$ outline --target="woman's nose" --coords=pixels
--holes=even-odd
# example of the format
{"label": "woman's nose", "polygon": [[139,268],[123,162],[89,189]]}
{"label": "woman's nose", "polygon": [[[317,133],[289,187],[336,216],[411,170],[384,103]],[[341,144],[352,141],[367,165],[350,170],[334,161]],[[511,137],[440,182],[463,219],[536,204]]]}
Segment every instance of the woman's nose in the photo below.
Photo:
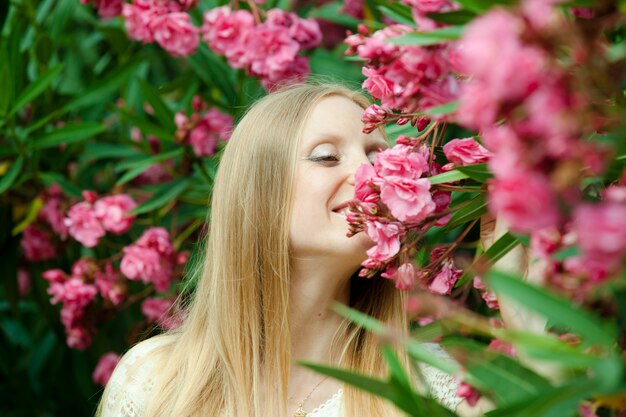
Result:
{"label": "woman's nose", "polygon": [[372,164],[368,157],[367,153],[362,152],[359,156],[355,158],[350,166],[350,173],[346,181],[351,185],[355,186],[355,176],[356,172],[361,165],[366,164]]}

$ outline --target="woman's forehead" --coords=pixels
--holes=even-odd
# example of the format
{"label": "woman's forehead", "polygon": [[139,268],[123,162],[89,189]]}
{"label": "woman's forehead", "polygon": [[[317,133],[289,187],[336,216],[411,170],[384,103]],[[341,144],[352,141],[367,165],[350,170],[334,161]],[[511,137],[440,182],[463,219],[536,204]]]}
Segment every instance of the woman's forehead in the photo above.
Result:
{"label": "woman's forehead", "polygon": [[305,124],[303,134],[303,146],[322,139],[332,142],[353,139],[361,140],[368,143],[373,142],[379,142],[382,144],[387,144],[380,131],[376,130],[368,134],[363,133],[363,123],[361,119],[364,109],[359,105],[347,97],[339,96],[330,96],[322,99],[314,108]]}

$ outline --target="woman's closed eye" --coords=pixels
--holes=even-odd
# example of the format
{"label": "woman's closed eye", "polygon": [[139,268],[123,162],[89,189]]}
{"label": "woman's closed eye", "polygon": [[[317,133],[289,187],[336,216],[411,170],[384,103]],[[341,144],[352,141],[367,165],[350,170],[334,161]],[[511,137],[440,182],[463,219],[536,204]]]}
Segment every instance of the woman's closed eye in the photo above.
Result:
{"label": "woman's closed eye", "polygon": [[339,162],[340,158],[340,155],[335,153],[325,153],[323,154],[316,154],[309,157],[308,159],[314,162],[329,163],[334,163]]}

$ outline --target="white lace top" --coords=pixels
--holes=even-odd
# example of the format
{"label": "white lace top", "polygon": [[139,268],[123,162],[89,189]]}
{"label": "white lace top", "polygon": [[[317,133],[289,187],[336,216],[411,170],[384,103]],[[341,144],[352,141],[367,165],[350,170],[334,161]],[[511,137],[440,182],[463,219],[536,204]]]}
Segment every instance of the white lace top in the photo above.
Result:
{"label": "white lace top", "polygon": [[[140,343],[131,349],[123,358],[117,366],[109,381],[102,405],[102,417],[142,417],[146,409],[149,395],[154,385],[154,374],[156,363],[146,359],[152,351],[161,346],[165,340],[161,338],[153,338]],[[420,365],[425,381],[429,387],[431,395],[447,408],[454,410],[461,400],[456,394],[458,382],[451,376],[427,365]],[[342,417],[343,391],[339,390],[327,401],[307,414],[308,417]],[[436,344],[424,344],[440,356],[447,357],[446,353]]]}

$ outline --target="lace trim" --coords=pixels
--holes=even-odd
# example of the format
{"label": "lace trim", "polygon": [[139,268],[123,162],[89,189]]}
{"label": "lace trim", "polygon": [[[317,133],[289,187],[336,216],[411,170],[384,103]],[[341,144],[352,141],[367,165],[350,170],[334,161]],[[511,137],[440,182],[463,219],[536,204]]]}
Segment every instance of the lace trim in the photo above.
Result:
{"label": "lace trim", "polygon": [[335,402],[339,402],[342,398],[343,393],[343,389],[339,389],[335,394],[326,401],[311,411],[311,412],[307,413],[308,416],[313,416],[313,415],[322,411],[330,407],[335,405]]}

